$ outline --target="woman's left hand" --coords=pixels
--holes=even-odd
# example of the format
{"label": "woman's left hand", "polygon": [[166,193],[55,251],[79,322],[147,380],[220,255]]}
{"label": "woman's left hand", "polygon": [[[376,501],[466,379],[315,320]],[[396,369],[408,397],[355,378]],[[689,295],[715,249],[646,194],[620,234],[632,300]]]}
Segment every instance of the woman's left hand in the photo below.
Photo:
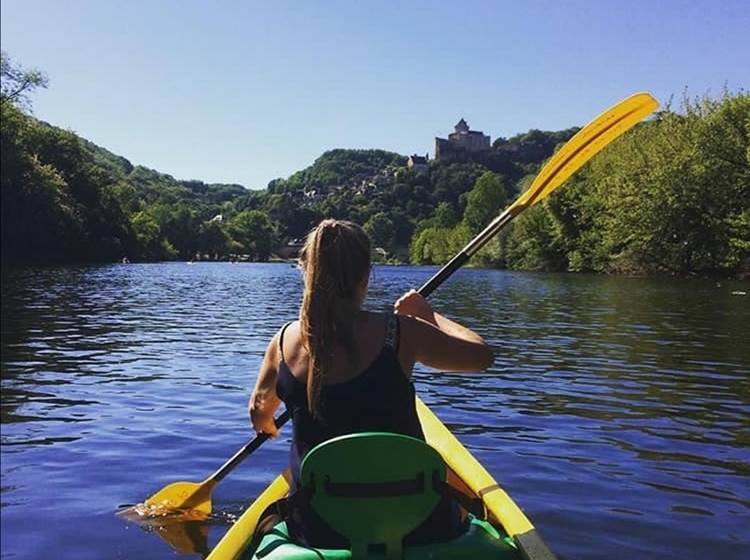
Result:
{"label": "woman's left hand", "polygon": [[251,424],[258,435],[265,434],[272,438],[275,438],[279,435],[279,431],[275,424],[275,421],[272,415],[268,420],[258,418],[253,413],[252,398],[248,408]]}
{"label": "woman's left hand", "polygon": [[256,433],[268,435],[271,438],[275,438],[279,436],[279,431],[274,422],[275,421],[271,421],[271,422],[261,427],[261,429]]}

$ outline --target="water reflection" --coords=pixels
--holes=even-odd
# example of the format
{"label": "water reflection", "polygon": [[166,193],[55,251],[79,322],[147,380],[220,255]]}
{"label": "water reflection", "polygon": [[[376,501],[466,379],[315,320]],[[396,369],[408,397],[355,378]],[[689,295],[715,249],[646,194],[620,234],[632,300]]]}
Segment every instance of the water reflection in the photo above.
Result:
{"label": "water reflection", "polygon": [[121,506],[117,513],[120,518],[142,529],[159,537],[177,553],[185,555],[197,555],[202,558],[207,557],[210,550],[208,542],[209,527],[213,524],[222,523],[229,521],[226,516],[220,515],[213,517],[197,519],[186,519],[185,515],[180,513],[172,515],[165,513],[160,515],[144,514],[137,507],[129,506]]}

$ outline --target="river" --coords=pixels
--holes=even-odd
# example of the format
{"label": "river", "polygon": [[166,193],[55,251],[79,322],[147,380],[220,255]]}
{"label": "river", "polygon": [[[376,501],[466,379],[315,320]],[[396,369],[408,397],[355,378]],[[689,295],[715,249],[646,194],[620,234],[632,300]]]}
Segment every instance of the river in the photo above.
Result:
{"label": "river", "polygon": [[[430,300],[437,309],[472,326],[494,346],[497,357],[491,370],[482,374],[449,375],[420,368],[415,374],[417,391],[526,512],[550,546],[562,559],[747,558],[750,534],[750,297],[747,282],[647,279],[462,270],[437,291]],[[169,482],[202,480],[251,437],[246,402],[267,342],[283,322],[295,318],[301,295],[301,273],[287,264],[170,263],[16,270],[2,276],[2,559],[175,559],[175,552],[157,530],[129,523],[114,514],[120,505],[138,502]],[[217,514],[208,526],[187,528],[207,537],[207,549],[219,539],[230,523],[287,461],[288,427],[282,437],[262,447],[218,486],[212,497]],[[375,267],[367,307],[384,310],[406,289],[420,285],[435,269],[421,267]]]}

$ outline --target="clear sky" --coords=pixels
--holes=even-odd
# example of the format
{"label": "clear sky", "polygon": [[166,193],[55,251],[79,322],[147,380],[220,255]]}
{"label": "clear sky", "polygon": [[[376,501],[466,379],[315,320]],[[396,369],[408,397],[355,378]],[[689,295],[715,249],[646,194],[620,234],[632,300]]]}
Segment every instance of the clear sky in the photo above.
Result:
{"label": "clear sky", "polygon": [[725,84],[732,90],[750,87],[750,0],[666,1],[643,0],[438,2],[326,1],[61,0],[2,0],[0,44],[15,62],[47,72],[51,87],[33,96],[36,117],[70,129],[126,158],[182,179],[240,183],[251,188],[263,188],[271,178],[291,175],[330,148],[381,148],[405,154],[433,152],[433,137],[448,134],[460,117],[494,138],[537,128],[552,130],[583,124],[623,96],[646,89],[664,101],[688,88],[689,94],[720,93]]}

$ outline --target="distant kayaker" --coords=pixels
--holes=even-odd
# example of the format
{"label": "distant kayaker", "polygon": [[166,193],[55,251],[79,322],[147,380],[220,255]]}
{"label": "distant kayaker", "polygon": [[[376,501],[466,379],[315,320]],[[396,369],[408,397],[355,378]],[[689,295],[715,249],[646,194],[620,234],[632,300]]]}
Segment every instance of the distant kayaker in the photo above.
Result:
{"label": "distant kayaker", "polygon": [[[365,311],[361,308],[366,297],[371,267],[371,242],[361,227],[347,221],[324,220],[309,235],[300,254],[300,264],[304,274],[304,292],[299,320],[284,325],[268,345],[249,404],[251,420],[256,432],[277,436],[273,416],[282,401],[291,412],[293,425],[290,465],[293,491],[298,487],[300,460],[310,449],[331,438],[350,433],[377,431],[401,433],[424,440],[416,410],[414,389],[411,376],[415,362],[447,371],[478,371],[489,367],[493,360],[492,350],[479,335],[435,312],[416,291],[409,291],[394,303],[396,314]],[[313,546],[342,547],[339,537],[303,507],[291,507],[287,524],[295,540]],[[417,541],[432,540],[436,537],[451,537],[457,524],[455,508],[444,502],[413,536]]]}

